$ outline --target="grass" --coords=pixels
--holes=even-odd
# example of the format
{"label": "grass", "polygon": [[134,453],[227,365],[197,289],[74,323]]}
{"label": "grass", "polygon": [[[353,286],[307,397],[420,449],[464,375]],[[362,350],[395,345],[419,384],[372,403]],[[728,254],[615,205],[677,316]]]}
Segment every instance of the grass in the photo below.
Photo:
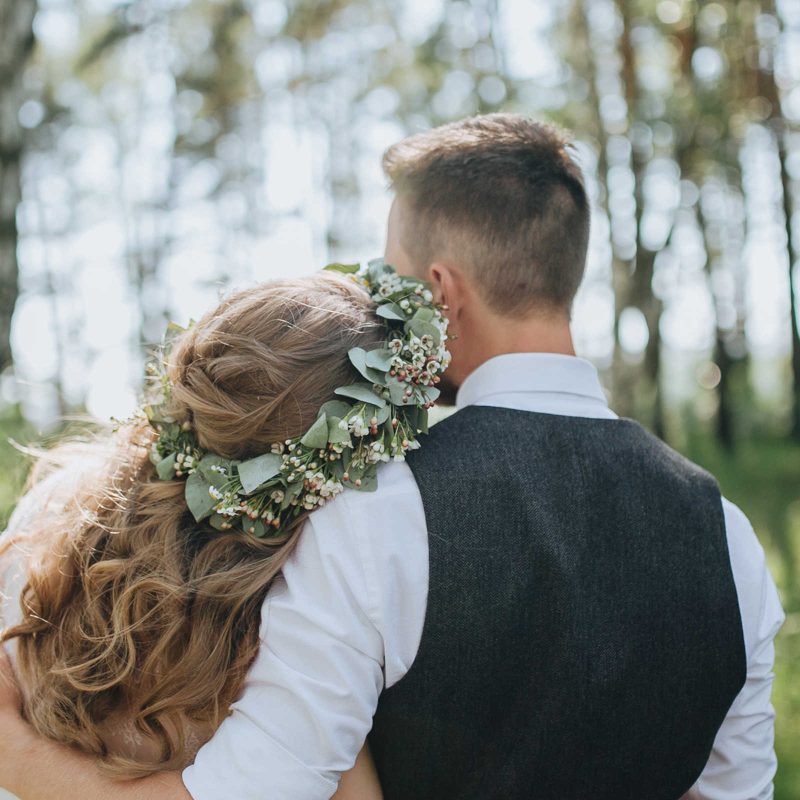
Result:
{"label": "grass", "polygon": [[776,580],[787,619],[776,640],[776,663],[773,701],[776,711],[776,748],[779,764],[775,785],[775,800],[796,800],[800,795],[800,588],[798,582],[800,559],[800,445],[785,439],[757,439],[743,442],[732,455],[721,451],[709,438],[693,441],[685,449],[688,456],[717,475],[724,494],[748,515],[765,550],[770,568]]}
{"label": "grass", "polygon": [[12,442],[23,444],[31,442],[35,434],[32,428],[23,420],[17,407],[10,407],[0,412],[0,477],[0,527],[0,531],[4,530],[25,483],[31,461],[17,449]]}

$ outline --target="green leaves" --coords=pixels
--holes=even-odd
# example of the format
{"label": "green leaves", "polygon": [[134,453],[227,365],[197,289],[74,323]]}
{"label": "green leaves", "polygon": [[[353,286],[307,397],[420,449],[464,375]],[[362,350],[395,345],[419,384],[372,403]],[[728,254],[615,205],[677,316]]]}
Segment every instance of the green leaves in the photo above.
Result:
{"label": "green leaves", "polygon": [[420,406],[412,406],[404,408],[403,415],[404,419],[402,421],[405,426],[410,428],[413,432],[428,433],[428,411]]}
{"label": "green leaves", "polygon": [[198,523],[208,517],[213,513],[214,508],[218,501],[212,497],[209,491],[210,485],[201,472],[196,471],[189,476],[186,483],[185,497],[188,508]]}
{"label": "green leaves", "polygon": [[283,460],[282,456],[270,452],[249,460],[242,462],[238,465],[238,476],[245,494],[250,494],[269,480],[279,474]]}
{"label": "green leaves", "polygon": [[420,390],[422,394],[425,398],[427,402],[434,402],[439,397],[441,393],[439,389],[435,387],[425,387]]}
{"label": "green leaves", "polygon": [[281,510],[284,510],[290,506],[292,500],[300,495],[304,489],[303,480],[298,480],[293,483],[288,485],[288,486],[284,491],[284,497],[281,506]]}
{"label": "green leaves", "polygon": [[176,454],[173,453],[160,460],[156,466],[156,470],[158,475],[161,480],[169,480],[175,477]]}
{"label": "green leaves", "polygon": [[261,519],[252,520],[248,519],[243,523],[246,531],[257,538],[262,538],[268,533],[268,528]]}
{"label": "green leaves", "polygon": [[376,315],[385,319],[407,322],[407,317],[402,308],[396,303],[380,304],[376,310]]}
{"label": "green leaves", "polygon": [[375,414],[377,420],[376,424],[380,425],[384,423],[391,415],[391,409],[389,405],[387,405],[382,408],[378,409]]}
{"label": "green leaves", "polygon": [[186,332],[194,324],[194,320],[190,320],[189,324],[185,327],[173,321],[169,321],[167,325],[166,332],[167,335],[172,336],[179,335]]}
{"label": "green leaves", "polygon": [[324,270],[342,273],[345,274],[357,274],[361,266],[357,263],[353,264],[333,263],[324,267]]}
{"label": "green leaves", "polygon": [[382,276],[387,274],[391,274],[395,272],[394,268],[387,264],[385,262],[381,257],[368,261],[367,274],[369,282],[373,284],[377,284]]}
{"label": "green leaves", "polygon": [[211,526],[217,530],[222,531],[226,529],[222,526],[230,521],[225,517],[219,514],[215,513],[208,518],[208,522]]}
{"label": "green leaves", "polygon": [[200,461],[197,466],[197,470],[204,478],[208,484],[220,489],[226,485],[230,479],[233,465],[238,463],[213,454],[206,454]]}
{"label": "green leaves", "polygon": [[352,440],[349,431],[341,429],[339,425],[341,418],[337,417],[327,417],[328,441],[331,444],[340,444],[347,447],[352,447]]}
{"label": "green leaves", "polygon": [[353,365],[363,377],[372,383],[377,383],[383,385],[385,382],[385,374],[377,369],[371,367],[367,365],[367,352],[363,349],[359,347],[354,347],[348,353],[349,359]]}
{"label": "green leaves", "polygon": [[412,405],[415,401],[413,393],[411,397],[404,397],[404,394],[409,387],[407,383],[391,376],[387,381],[387,387],[390,392],[391,404],[398,406]]}
{"label": "green leaves", "polygon": [[416,321],[430,323],[434,319],[435,315],[434,309],[428,306],[423,306],[418,308],[411,321]]}
{"label": "green leaves", "polygon": [[441,337],[440,332],[434,325],[415,318],[410,321],[407,326],[409,330],[421,339],[423,336],[427,335],[431,336],[436,346],[440,345]]}
{"label": "green leaves", "polygon": [[348,385],[348,386],[337,388],[334,393],[338,395],[348,397],[382,408],[386,405],[386,401],[374,392],[371,384],[361,383]]}
{"label": "green leaves", "polygon": [[326,415],[323,413],[300,440],[304,446],[313,449],[323,449],[327,447],[328,441],[328,428]]}
{"label": "green leaves", "polygon": [[377,478],[377,470],[375,465],[371,465],[358,476],[361,482],[359,486],[353,479],[350,487],[358,491],[367,492],[375,491],[378,485]]}
{"label": "green leaves", "polygon": [[334,390],[337,398],[322,405],[312,426],[300,437],[292,437],[269,452],[242,462],[203,451],[191,424],[169,416],[171,386],[165,369],[157,373],[161,399],[143,408],[158,437],[149,455],[160,478],[167,480],[186,475],[185,500],[194,518],[220,531],[235,529],[259,538],[283,533],[286,522],[314,508],[323,497],[330,498],[347,486],[360,491],[373,491],[377,486],[378,464],[391,458],[403,458],[419,432],[427,431],[428,414],[424,406],[440,395],[434,384],[447,362],[441,351],[441,334],[447,325],[420,281],[399,275],[380,258],[370,262],[365,276],[356,264],[331,264],[325,269],[354,277],[376,302],[376,314],[384,320],[385,343],[376,349],[351,348],[347,357],[363,380]]}
{"label": "green leaves", "polygon": [[142,410],[150,423],[154,423],[165,422],[164,418],[162,415],[162,409],[161,405],[148,404],[148,405],[143,406]]}
{"label": "green leaves", "polygon": [[334,400],[326,402],[322,405],[318,413],[318,417],[324,414],[330,418],[333,417],[343,418],[348,415],[351,409],[351,405],[342,400]]}
{"label": "green leaves", "polygon": [[366,366],[384,372],[388,372],[391,368],[391,364],[394,354],[387,348],[381,348],[366,352],[365,361]]}

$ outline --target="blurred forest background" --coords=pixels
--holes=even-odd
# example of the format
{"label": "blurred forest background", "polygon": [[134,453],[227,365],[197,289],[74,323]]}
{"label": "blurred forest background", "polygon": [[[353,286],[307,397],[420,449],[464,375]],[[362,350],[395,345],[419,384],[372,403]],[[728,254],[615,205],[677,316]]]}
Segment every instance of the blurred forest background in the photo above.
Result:
{"label": "blurred forest background", "polygon": [[597,363],[618,413],[633,416],[719,476],[724,492],[749,514],[768,555],[788,617],[779,639],[774,701],[778,714],[778,799],[800,798],[800,345],[798,326],[800,263],[800,1],[774,0],[469,0],[0,0],[0,465],[0,523],[7,518],[27,467],[6,439],[27,442],[58,435],[62,418],[87,412],[101,420],[125,415],[135,406],[146,345],[159,340],[167,319],[183,322],[205,311],[227,287],[312,270],[333,259],[359,260],[381,254],[389,197],[379,166],[382,149],[405,134],[474,113],[513,109],[572,128],[595,207],[587,277],[576,304],[574,327],[579,352]]}

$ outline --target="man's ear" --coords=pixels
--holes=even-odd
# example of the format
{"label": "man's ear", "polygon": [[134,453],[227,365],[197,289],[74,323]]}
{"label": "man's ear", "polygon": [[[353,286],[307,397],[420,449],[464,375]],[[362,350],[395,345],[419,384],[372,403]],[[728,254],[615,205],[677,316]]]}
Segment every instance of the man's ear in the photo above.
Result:
{"label": "man's ear", "polygon": [[457,266],[444,262],[434,262],[428,269],[428,278],[435,302],[442,304],[448,308],[448,316],[451,320],[457,318],[466,298],[466,286],[463,273]]}

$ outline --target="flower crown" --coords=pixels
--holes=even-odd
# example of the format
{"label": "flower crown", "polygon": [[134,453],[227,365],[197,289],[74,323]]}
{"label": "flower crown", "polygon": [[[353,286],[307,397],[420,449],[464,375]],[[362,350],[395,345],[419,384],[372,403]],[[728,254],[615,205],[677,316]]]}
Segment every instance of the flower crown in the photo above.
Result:
{"label": "flower crown", "polygon": [[419,448],[418,434],[427,432],[428,411],[441,392],[435,387],[451,358],[445,346],[447,323],[425,282],[398,275],[393,268],[376,258],[363,271],[359,265],[331,264],[324,269],[348,274],[368,290],[386,327],[385,346],[369,351],[356,347],[348,351],[349,359],[365,381],[337,388],[334,393],[341,398],[323,404],[313,425],[301,436],[271,445],[271,451],[247,460],[228,459],[202,449],[189,421],[182,422],[169,415],[170,386],[164,358],[149,370],[157,374],[160,400],[143,407],[143,412],[158,434],[150,456],[160,479],[186,478],[185,500],[197,523],[205,520],[217,530],[239,529],[258,538],[280,535],[286,524],[303,512],[319,508],[348,486],[365,492],[377,488],[377,463],[404,459],[407,451]]}

